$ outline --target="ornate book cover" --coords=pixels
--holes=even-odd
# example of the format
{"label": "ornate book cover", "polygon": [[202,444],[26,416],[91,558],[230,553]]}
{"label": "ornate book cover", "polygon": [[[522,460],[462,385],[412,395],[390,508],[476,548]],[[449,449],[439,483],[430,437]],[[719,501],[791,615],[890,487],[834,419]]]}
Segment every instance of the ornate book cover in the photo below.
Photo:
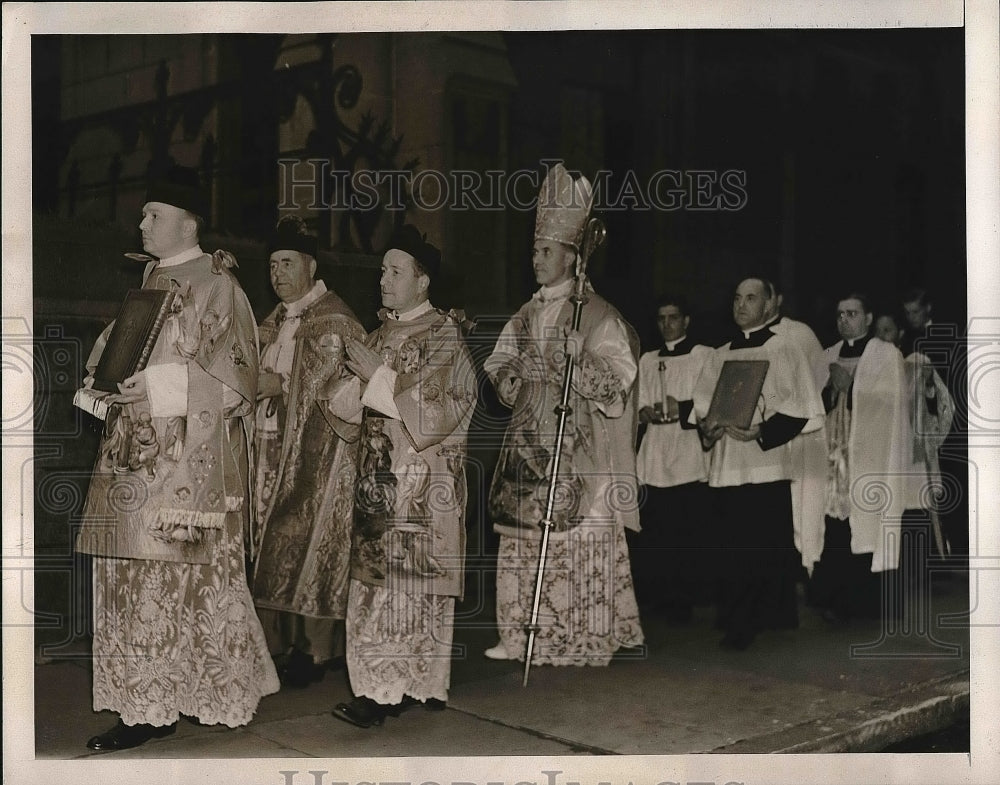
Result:
{"label": "ornate book cover", "polygon": [[712,399],[707,419],[722,425],[730,425],[745,429],[749,428],[762,389],[769,365],[768,360],[726,360],[723,365]]}
{"label": "ornate book cover", "polygon": [[117,384],[144,368],[173,300],[174,292],[156,289],[131,289],[127,294],[118,314],[94,375],[93,389],[108,392],[118,392]]}

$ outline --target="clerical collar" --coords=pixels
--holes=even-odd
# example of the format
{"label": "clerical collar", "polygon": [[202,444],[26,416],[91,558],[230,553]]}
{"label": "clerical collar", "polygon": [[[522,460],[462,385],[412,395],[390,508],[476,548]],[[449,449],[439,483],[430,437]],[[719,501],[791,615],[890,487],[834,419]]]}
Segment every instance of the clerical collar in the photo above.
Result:
{"label": "clerical collar", "polygon": [[433,309],[429,299],[423,301],[418,305],[411,309],[401,314],[396,311],[390,311],[388,315],[392,319],[403,322],[410,321]]}
{"label": "clerical collar", "polygon": [[158,260],[157,266],[161,268],[164,267],[170,267],[179,265],[205,254],[197,243],[196,245],[173,256]]}
{"label": "clerical collar", "polygon": [[561,299],[567,298],[572,291],[575,281],[571,278],[553,287],[542,286],[533,296],[533,299],[546,303]]}
{"label": "clerical collar", "polygon": [[658,356],[663,357],[676,356],[686,354],[690,351],[689,343],[686,334],[680,338],[673,341],[665,342],[659,351]]}
{"label": "clerical collar", "polygon": [[772,322],[766,323],[752,329],[748,330],[741,330],[741,331],[745,340],[751,340],[751,335],[760,331],[768,328],[771,324],[775,323],[773,320]]}
{"label": "clerical collar", "polygon": [[730,349],[736,349],[758,347],[764,345],[769,339],[775,335],[767,326],[769,325],[765,324],[750,330],[739,330],[734,338],[730,343]]}
{"label": "clerical collar", "polygon": [[860,357],[863,353],[865,348],[870,338],[869,334],[859,338],[853,339],[844,339],[838,356],[845,358]]}
{"label": "clerical collar", "polygon": [[328,290],[323,280],[317,280],[312,287],[307,293],[297,300],[290,303],[285,303],[285,318],[296,318],[305,310],[319,299]]}

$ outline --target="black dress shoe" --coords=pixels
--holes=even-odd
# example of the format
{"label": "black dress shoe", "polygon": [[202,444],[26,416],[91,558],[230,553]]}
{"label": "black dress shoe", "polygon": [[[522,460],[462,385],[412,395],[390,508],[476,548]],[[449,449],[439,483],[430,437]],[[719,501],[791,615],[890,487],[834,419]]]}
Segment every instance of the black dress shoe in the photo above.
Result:
{"label": "black dress shoe", "polygon": [[401,702],[384,708],[389,716],[398,717],[403,713],[414,707],[421,706],[427,711],[444,711],[447,707],[447,702],[440,699],[432,698],[421,701],[409,695],[404,695]]}
{"label": "black dress shoe", "polygon": [[420,705],[421,702],[409,695],[404,695],[402,700],[396,704],[384,706],[385,713],[389,716],[398,717],[405,712],[414,707]]}
{"label": "black dress shoe", "polygon": [[334,717],[362,728],[369,728],[374,725],[379,726],[383,724],[386,716],[389,712],[389,708],[366,697],[356,697],[349,703],[339,703],[331,713]]}
{"label": "black dress shoe", "polygon": [[326,668],[331,671],[335,671],[344,670],[346,667],[346,661],[344,655],[336,656],[327,661]]}
{"label": "black dress shoe", "polygon": [[328,664],[316,664],[311,656],[301,651],[296,649],[288,657],[283,667],[278,670],[279,680],[283,686],[298,689],[306,688],[311,684],[323,680]]}
{"label": "black dress shoe", "polygon": [[88,740],[87,747],[97,751],[111,751],[129,749],[139,746],[154,738],[161,738],[174,734],[177,726],[176,722],[166,726],[155,726],[147,724],[126,725],[119,719],[118,723],[109,730]]}

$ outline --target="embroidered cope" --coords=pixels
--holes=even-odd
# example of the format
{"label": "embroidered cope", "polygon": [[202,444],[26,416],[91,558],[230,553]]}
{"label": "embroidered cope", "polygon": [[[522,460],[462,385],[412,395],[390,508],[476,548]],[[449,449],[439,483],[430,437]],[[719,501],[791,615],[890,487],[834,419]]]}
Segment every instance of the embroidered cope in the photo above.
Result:
{"label": "embroidered cope", "polygon": [[[636,377],[639,340],[615,309],[588,286],[579,329],[582,339],[574,374],[557,481],[549,555],[542,588],[544,623],[537,636],[533,662],[560,665],[607,665],[617,648],[638,645],[643,641],[623,528],[639,529],[635,450],[637,415]],[[489,493],[490,510],[496,531],[501,535],[497,571],[497,617],[500,639],[511,656],[524,658],[526,624],[532,604],[541,532],[552,468],[565,359],[565,330],[571,326],[573,306],[569,299],[573,281],[540,291],[506,325],[484,366],[512,414]],[[509,379],[521,380],[512,399],[504,400],[504,389]]]}
{"label": "embroidered cope", "polygon": [[325,618],[345,618],[347,603],[350,545],[359,425],[350,421],[352,413],[336,407],[339,392],[350,385],[351,376],[344,366],[344,338],[364,340],[365,332],[348,306],[319,281],[306,296],[283,309],[279,307],[261,324],[262,369],[281,374],[284,393],[262,401],[257,405],[258,462],[256,481],[259,516],[258,547],[253,584],[254,599],[259,607]]}
{"label": "embroidered cope", "polygon": [[455,597],[460,597],[464,588],[465,514],[466,501],[465,458],[467,434],[477,396],[474,367],[455,318],[428,306],[397,318],[382,311],[383,324],[367,338],[367,346],[380,354],[385,364],[356,398],[366,403],[361,426],[347,621],[347,663],[353,692],[387,704],[399,703],[403,696],[447,700]]}

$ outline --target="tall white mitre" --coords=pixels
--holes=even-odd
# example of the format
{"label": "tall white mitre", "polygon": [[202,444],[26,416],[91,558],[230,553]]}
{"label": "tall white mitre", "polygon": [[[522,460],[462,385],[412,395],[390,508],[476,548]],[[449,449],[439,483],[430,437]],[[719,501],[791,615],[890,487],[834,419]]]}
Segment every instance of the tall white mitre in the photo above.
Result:
{"label": "tall white mitre", "polygon": [[575,180],[560,162],[550,169],[541,187],[538,199],[535,233],[535,240],[546,240],[555,241],[569,245],[579,252],[581,243],[593,201],[593,193],[591,183],[583,176]]}

